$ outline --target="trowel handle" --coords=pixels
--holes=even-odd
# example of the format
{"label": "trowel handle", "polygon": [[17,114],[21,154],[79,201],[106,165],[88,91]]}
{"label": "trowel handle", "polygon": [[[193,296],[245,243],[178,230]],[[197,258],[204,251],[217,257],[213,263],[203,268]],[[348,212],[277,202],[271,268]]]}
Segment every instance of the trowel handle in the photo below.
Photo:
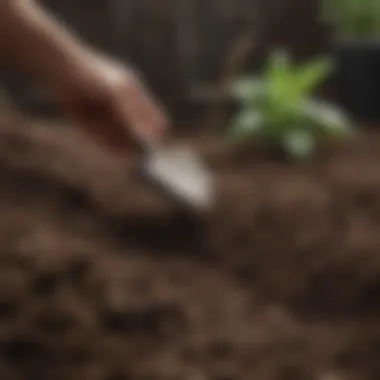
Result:
{"label": "trowel handle", "polygon": [[159,149],[159,147],[161,144],[161,142],[156,140],[156,139],[148,134],[140,133],[138,134],[140,135],[136,135],[136,143],[138,147],[143,154],[150,154],[155,151]]}

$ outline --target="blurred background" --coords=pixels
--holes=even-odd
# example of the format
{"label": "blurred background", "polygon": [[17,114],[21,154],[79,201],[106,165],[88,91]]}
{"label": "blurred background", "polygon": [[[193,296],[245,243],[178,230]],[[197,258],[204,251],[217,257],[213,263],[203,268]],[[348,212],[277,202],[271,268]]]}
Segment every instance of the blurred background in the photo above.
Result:
{"label": "blurred background", "polygon": [[[151,88],[174,115],[194,115],[194,111],[204,111],[206,107],[221,106],[220,89],[224,82],[243,71],[260,69],[267,54],[273,48],[284,47],[297,59],[304,59],[329,52],[336,60],[337,68],[335,81],[327,92],[329,96],[335,97],[357,117],[366,121],[378,121],[379,117],[376,104],[380,79],[377,68],[379,63],[378,43],[379,27],[379,4],[374,0],[333,0],[329,1],[315,0],[304,1],[298,0],[220,0],[216,1],[180,0],[111,0],[76,1],[72,0],[44,0],[44,5],[66,22],[75,32],[94,46],[103,50],[137,68]],[[48,115],[57,114],[57,110],[43,90],[29,83],[17,73],[5,73],[6,88],[12,93],[22,107],[30,112]]]}
{"label": "blurred background", "polygon": [[[286,46],[296,58],[304,58],[330,51],[334,38],[331,23],[321,17],[321,4],[316,0],[305,1],[295,0],[222,0],[214,1],[182,0],[178,1],[168,0],[94,0],[90,1],[62,0],[46,0],[42,2],[60,18],[64,20],[75,32],[95,46],[127,62],[138,69],[152,89],[173,113],[181,113],[194,106],[198,111],[207,106],[215,105],[216,100],[220,98],[220,87],[225,80],[237,75],[243,70],[259,68],[268,52],[274,46]],[[24,108],[32,112],[52,113],[56,111],[45,93],[40,89],[27,83],[18,73],[11,75],[7,73],[6,78],[7,87]]]}

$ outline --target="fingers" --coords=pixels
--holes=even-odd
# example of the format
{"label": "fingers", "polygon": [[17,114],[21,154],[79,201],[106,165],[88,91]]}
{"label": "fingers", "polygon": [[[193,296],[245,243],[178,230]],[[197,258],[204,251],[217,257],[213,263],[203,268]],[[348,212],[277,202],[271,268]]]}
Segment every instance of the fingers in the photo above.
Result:
{"label": "fingers", "polygon": [[138,138],[147,138],[156,140],[160,140],[168,127],[167,119],[162,111],[159,107],[148,94],[138,80],[133,78],[117,89],[115,101],[118,114],[123,118],[128,125],[133,139],[133,134]]}
{"label": "fingers", "polygon": [[168,125],[166,117],[162,111],[145,90],[136,77],[128,72],[121,72],[117,80],[109,80],[108,75],[97,75],[86,80],[84,87],[73,88],[62,96],[61,101],[68,114],[75,119],[81,129],[92,137],[99,143],[119,152],[135,150],[141,141],[159,142],[163,137]]}

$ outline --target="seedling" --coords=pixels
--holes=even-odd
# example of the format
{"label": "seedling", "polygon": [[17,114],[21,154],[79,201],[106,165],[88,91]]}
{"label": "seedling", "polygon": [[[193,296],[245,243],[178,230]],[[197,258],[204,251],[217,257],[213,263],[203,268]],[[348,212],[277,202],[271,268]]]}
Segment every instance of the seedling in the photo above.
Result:
{"label": "seedling", "polygon": [[236,81],[232,87],[232,93],[241,106],[240,111],[233,117],[228,133],[229,140],[234,144],[247,141],[253,138],[264,144],[280,147],[293,158],[304,159],[310,157],[314,152],[318,143],[326,139],[332,139],[341,138],[348,135],[351,130],[349,122],[344,113],[329,103],[315,100],[311,97],[315,90],[327,77],[333,69],[330,59],[322,58],[298,65],[291,63],[288,55],[284,52],[274,52],[270,56],[262,76],[248,76]]}

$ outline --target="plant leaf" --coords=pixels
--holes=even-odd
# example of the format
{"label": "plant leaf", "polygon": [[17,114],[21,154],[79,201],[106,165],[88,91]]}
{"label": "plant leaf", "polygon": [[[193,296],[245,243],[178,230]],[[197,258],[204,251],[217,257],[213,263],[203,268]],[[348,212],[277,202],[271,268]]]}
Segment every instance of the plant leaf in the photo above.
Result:
{"label": "plant leaf", "polygon": [[336,138],[345,136],[351,134],[352,130],[351,128],[351,124],[347,116],[338,108],[328,103],[312,100],[314,99],[310,99],[306,102],[305,102],[302,108],[303,112],[307,118],[318,126],[318,130],[328,137],[331,138]]}
{"label": "plant leaf", "polygon": [[294,108],[297,100],[295,96],[295,80],[294,71],[288,54],[284,51],[278,51],[272,53],[269,58],[267,69],[265,73],[265,78],[268,84],[268,94],[272,107],[287,109]]}
{"label": "plant leaf", "polygon": [[309,158],[313,154],[315,149],[316,143],[315,137],[312,131],[303,129],[299,129],[297,130],[291,131],[283,137],[282,143],[284,150],[294,158],[303,160]]}
{"label": "plant leaf", "polygon": [[326,58],[322,58],[314,61],[308,62],[297,68],[295,68],[295,78],[293,85],[295,86],[298,97],[303,97],[310,96],[317,86],[321,84],[333,70],[333,63],[331,59]]}
{"label": "plant leaf", "polygon": [[238,115],[233,118],[230,126],[228,135],[232,142],[239,142],[254,135],[259,132],[263,124],[264,120],[263,115],[255,110],[248,109],[248,110],[241,111]]}
{"label": "plant leaf", "polygon": [[290,55],[285,51],[287,50],[279,49],[278,50],[274,50],[269,56],[267,61],[267,65],[266,72],[267,72],[269,77],[275,77],[278,75],[282,75],[289,72],[289,69],[291,65]]}
{"label": "plant leaf", "polygon": [[230,88],[230,92],[233,97],[240,101],[245,103],[259,97],[263,96],[265,92],[263,80],[255,76],[246,76],[234,81]]}

